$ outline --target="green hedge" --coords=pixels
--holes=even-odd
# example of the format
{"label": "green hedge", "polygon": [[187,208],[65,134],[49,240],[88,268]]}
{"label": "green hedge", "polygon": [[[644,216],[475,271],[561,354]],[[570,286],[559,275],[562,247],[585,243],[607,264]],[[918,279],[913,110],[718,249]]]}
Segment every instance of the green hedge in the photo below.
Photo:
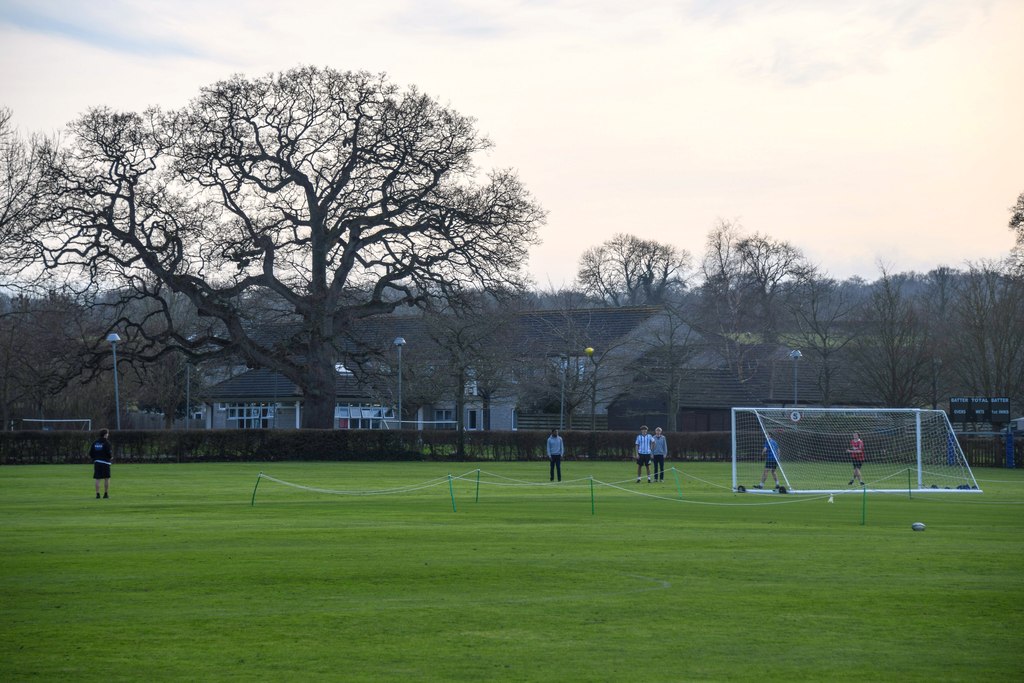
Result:
{"label": "green hedge", "polygon": [[[458,435],[455,431],[287,430],[131,430],[111,434],[116,463],[260,461],[406,461],[410,460],[523,461],[546,459],[547,430],[465,432],[463,456],[458,455]],[[0,433],[0,465],[47,463],[89,463],[88,449],[95,435],[81,432],[21,431]],[[570,430],[563,432],[567,459],[630,460],[633,455],[635,432]],[[669,458],[679,461],[726,461],[730,460],[730,432],[668,433]],[[960,442],[972,466],[1005,466],[1005,441],[1003,437],[963,437]],[[1024,440],[1017,438],[1017,460],[1024,460]]]}
{"label": "green hedge", "polygon": [[[134,430],[111,433],[115,460],[120,463],[230,461],[354,461],[411,460],[522,461],[546,459],[545,445],[548,432],[544,430],[465,432],[463,436],[463,455],[459,456],[458,433],[454,431],[304,430],[195,430],[189,431]],[[86,463],[90,461],[88,450],[95,435],[78,432],[21,431],[0,433],[0,464],[67,463]],[[635,434],[631,432],[595,432],[570,430],[563,432],[567,459],[628,460],[632,458]],[[676,459],[695,460],[727,460],[729,456],[729,433],[688,433],[669,435],[670,456]]]}

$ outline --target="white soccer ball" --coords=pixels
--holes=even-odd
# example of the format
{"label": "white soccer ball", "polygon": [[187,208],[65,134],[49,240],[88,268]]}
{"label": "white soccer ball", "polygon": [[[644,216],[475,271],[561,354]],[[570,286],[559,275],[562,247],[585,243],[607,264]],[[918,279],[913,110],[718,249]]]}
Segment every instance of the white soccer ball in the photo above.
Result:
{"label": "white soccer ball", "polygon": [[926,525],[924,523],[920,522],[914,522],[911,526],[914,531],[922,531],[926,529]]}

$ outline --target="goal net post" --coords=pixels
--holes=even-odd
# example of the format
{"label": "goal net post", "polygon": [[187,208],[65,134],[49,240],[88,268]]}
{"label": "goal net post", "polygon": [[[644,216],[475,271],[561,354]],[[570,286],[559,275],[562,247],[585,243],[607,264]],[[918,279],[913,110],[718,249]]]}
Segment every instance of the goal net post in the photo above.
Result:
{"label": "goal net post", "polygon": [[[885,493],[928,492],[981,492],[946,414],[938,410],[910,409],[806,408],[797,410],[784,408],[738,407],[732,409],[732,486],[734,491],[773,492],[777,482],[789,493],[846,493],[863,491]],[[775,454],[774,462],[770,462],[770,452]]]}

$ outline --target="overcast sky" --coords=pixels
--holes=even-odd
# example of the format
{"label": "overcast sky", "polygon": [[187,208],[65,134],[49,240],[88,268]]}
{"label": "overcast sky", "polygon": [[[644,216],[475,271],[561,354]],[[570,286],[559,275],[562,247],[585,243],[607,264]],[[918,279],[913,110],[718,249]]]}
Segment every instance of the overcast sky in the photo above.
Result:
{"label": "overcast sky", "polygon": [[541,289],[573,282],[581,252],[623,231],[703,254],[707,233],[722,219],[797,245],[818,266],[835,277],[877,278],[880,268],[922,271],[1004,256],[1013,244],[1008,211],[1024,188],[1024,0],[309,0],[299,4],[272,0],[0,0],[0,105],[11,108],[20,131],[56,131],[92,105],[128,110],[183,106],[205,86],[236,73],[258,76],[300,65],[387,72],[396,85],[414,85],[475,120],[496,145],[481,167],[512,167],[550,215],[528,265]]}

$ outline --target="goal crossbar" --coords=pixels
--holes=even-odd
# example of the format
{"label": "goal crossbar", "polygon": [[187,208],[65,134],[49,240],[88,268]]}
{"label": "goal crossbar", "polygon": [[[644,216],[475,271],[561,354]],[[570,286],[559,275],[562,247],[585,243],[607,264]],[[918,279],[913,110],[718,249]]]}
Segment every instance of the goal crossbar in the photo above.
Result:
{"label": "goal crossbar", "polygon": [[921,409],[806,408],[736,407],[732,409],[732,486],[734,491],[839,494],[866,491],[876,493],[900,493],[981,492],[944,411]]}
{"label": "goal crossbar", "polygon": [[21,429],[32,430],[75,430],[92,431],[92,419],[54,419],[32,418],[20,418]]}

